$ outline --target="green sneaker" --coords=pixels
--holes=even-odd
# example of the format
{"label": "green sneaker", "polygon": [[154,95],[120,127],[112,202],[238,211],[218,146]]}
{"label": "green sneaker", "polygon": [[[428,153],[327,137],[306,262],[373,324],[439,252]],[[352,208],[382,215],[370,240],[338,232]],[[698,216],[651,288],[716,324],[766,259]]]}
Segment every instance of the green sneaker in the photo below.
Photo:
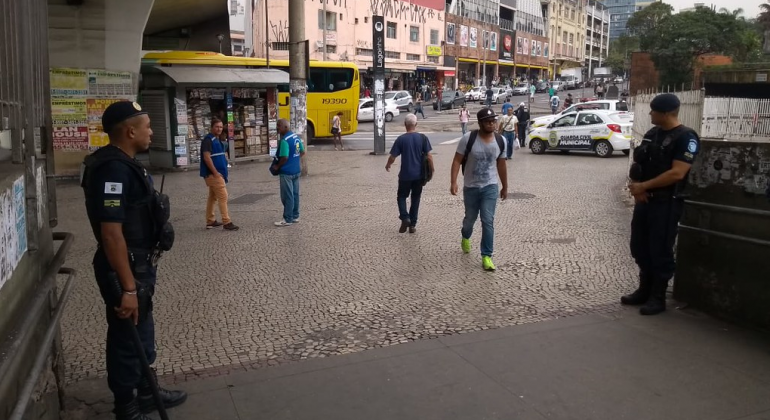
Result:
{"label": "green sneaker", "polygon": [[484,270],[489,271],[494,271],[497,269],[496,268],[490,256],[482,256],[482,265]]}
{"label": "green sneaker", "polygon": [[467,254],[470,253],[471,249],[471,244],[469,239],[463,238],[462,237],[461,244],[461,248],[463,252],[463,253]]}

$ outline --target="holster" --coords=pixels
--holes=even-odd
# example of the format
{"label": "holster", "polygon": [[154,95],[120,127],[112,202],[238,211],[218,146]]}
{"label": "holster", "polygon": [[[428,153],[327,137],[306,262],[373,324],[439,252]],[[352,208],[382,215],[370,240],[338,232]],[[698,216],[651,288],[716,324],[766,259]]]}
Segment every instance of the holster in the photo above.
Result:
{"label": "holster", "polygon": [[[131,253],[129,261],[133,275],[134,274],[137,296],[139,315],[139,322],[145,320],[153,308],[152,299],[154,292],[154,285],[142,278],[147,276],[152,268],[152,254],[140,256]],[[98,282],[102,296],[106,304],[110,307],[120,307],[124,290],[115,271],[109,270]]]}

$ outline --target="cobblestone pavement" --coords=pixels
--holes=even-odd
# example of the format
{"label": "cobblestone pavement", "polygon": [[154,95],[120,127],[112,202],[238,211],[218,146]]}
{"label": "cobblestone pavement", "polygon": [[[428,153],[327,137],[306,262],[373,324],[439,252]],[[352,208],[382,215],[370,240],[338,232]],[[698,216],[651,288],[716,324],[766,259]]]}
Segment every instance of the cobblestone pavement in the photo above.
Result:
{"label": "cobblestone pavement", "polygon": [[[321,152],[308,154],[311,176],[302,180],[301,224],[285,228],[273,227],[281,213],[277,179],[270,177],[265,163],[239,165],[230,176],[231,212],[241,231],[204,230],[205,189],[196,171],[167,174],[164,186],[171,197],[177,244],[161,261],[155,307],[159,353],[156,368],[171,382],[305,359],[353,352],[410,341],[588,313],[617,311],[618,296],[632,288],[635,268],[627,249],[630,213],[621,193],[627,161],[621,153],[608,160],[580,154],[535,156],[522,149],[509,164],[513,199],[500,204],[496,214],[495,273],[483,272],[478,253],[481,228],[477,223],[471,255],[462,254],[459,247],[462,200],[449,194],[449,168],[455,145],[436,146],[437,173],[424,192],[417,234],[399,234],[395,199],[397,172],[384,172],[385,157],[355,152]],[[65,183],[58,187],[60,229],[78,235],[67,263],[82,273],[62,323],[67,381],[72,382],[104,375],[105,324],[102,305],[90,266],[95,244],[87,224],[80,187]]]}

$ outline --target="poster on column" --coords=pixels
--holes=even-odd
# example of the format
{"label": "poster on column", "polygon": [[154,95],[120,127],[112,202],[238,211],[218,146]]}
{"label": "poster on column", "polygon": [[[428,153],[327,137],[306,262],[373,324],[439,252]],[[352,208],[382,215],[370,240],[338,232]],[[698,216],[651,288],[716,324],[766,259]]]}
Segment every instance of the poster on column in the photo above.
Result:
{"label": "poster on column", "polygon": [[523,40],[521,37],[517,37],[517,41],[516,52],[517,55],[523,54]]}
{"label": "poster on column", "polygon": [[525,56],[530,54],[529,49],[529,39],[527,38],[523,38],[523,55],[525,55]]}
{"label": "poster on column", "polygon": [[449,45],[454,45],[455,43],[455,35],[456,37],[455,28],[455,24],[453,23],[447,23],[446,42]]}
{"label": "poster on column", "polygon": [[86,70],[65,68],[52,68],[50,71],[50,82],[51,96],[86,96],[88,92],[87,74]]}
{"label": "poster on column", "polygon": [[27,248],[24,180],[23,176],[16,179],[10,188],[0,191],[0,289],[8,281],[17,265]]}
{"label": "poster on column", "polygon": [[88,133],[86,103],[85,99],[52,98],[51,103],[51,108],[53,139],[53,150],[70,151],[77,151],[88,150]]}
{"label": "poster on column", "polygon": [[15,214],[15,226],[17,239],[16,248],[16,257],[15,264],[18,264],[27,249],[26,220],[25,201],[26,203],[24,178],[20,177],[13,183],[13,207]]}
{"label": "poster on column", "polygon": [[469,46],[472,48],[477,48],[478,44],[477,43],[477,28],[473,27],[475,28],[470,28]]}
{"label": "poster on column", "polygon": [[463,47],[467,47],[468,45],[469,33],[469,28],[468,27],[464,25],[460,25],[460,38],[459,45]]}
{"label": "poster on column", "polygon": [[89,150],[92,151],[109,144],[109,138],[107,134],[103,132],[102,121],[102,116],[107,107],[113,103],[119,101],[116,99],[88,99],[86,100],[88,112],[88,142]]}
{"label": "poster on column", "polygon": [[134,94],[131,73],[125,72],[118,72],[102,70],[88,70],[88,96],[93,97],[120,97]]}

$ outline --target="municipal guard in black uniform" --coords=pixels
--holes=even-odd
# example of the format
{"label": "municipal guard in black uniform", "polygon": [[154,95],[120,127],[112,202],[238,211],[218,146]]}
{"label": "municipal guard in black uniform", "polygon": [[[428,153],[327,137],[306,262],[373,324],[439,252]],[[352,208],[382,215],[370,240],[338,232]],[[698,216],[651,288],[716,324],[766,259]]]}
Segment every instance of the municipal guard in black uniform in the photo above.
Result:
{"label": "municipal guard in black uniform", "polygon": [[675,273],[674,245],[677,233],[677,226],[683,210],[682,191],[686,184],[691,165],[700,149],[699,137],[692,129],[682,125],[678,118],[680,102],[674,94],[662,94],[655,97],[650,104],[651,122],[656,126],[645,134],[642,142],[634,151],[634,163],[631,168],[629,189],[635,200],[630,243],[631,253],[640,269],[638,290],[621,298],[621,303],[629,305],[643,305],[639,312],[644,315],[654,315],[666,310],[665,295],[669,281]]}
{"label": "municipal guard in black uniform", "polygon": [[[155,191],[151,177],[135,157],[137,153],[147,151],[150,145],[152,132],[148,115],[136,102],[121,101],[112,104],[105,111],[102,118],[103,130],[109,135],[110,143],[87,157],[84,162],[82,185],[85,192],[87,213],[98,246],[93,259],[95,277],[106,306],[107,334],[106,362],[109,388],[114,394],[116,420],[150,420],[145,414],[156,409],[149,380],[142,372],[139,355],[135,349],[130,323],[134,323],[147,359],[151,365],[156,358],[152,302],[156,281],[156,266],[162,252],[169,249],[173,243],[173,227],[168,223],[169,213],[168,197]],[[182,404],[187,396],[184,392],[160,389],[160,394],[166,408]]]}

